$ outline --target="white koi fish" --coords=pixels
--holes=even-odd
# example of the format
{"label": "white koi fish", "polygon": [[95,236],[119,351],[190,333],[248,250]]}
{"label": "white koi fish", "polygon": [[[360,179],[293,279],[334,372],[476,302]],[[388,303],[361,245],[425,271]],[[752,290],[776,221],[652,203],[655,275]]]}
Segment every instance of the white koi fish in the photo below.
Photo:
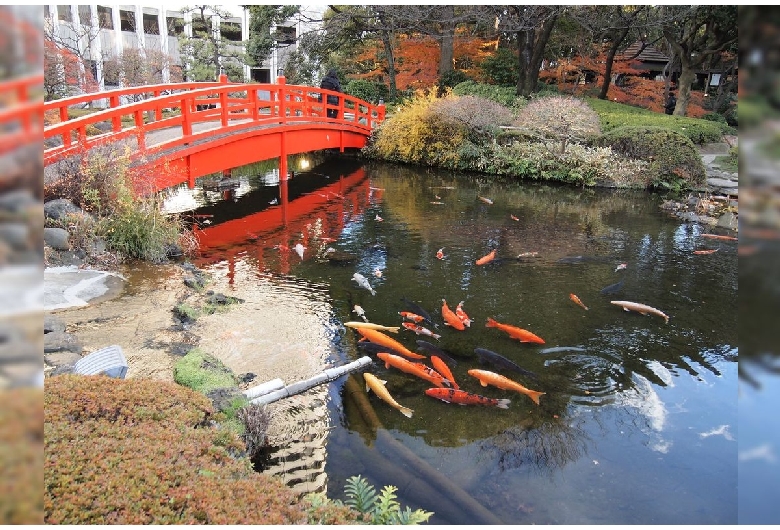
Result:
{"label": "white koi fish", "polygon": [[669,316],[657,309],[647,305],[639,303],[627,301],[611,301],[612,304],[620,306],[626,311],[634,311],[644,315],[653,314],[664,318],[666,324],[669,320]]}
{"label": "white koi fish", "polygon": [[359,286],[369,291],[373,295],[377,294],[374,289],[373,289],[366,278],[362,274],[358,273],[354,273],[352,279],[357,282],[358,286]]}
{"label": "white koi fish", "polygon": [[366,322],[368,322],[368,321],[365,315],[365,312],[362,307],[358,305],[354,305],[353,312],[355,313]]}

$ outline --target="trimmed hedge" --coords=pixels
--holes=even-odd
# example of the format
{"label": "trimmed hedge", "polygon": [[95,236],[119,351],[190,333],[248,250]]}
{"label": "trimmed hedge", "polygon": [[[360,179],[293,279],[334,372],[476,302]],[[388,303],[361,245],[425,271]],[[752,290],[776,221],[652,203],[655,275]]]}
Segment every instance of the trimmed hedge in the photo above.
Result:
{"label": "trimmed hedge", "polygon": [[649,187],[668,189],[695,189],[706,183],[706,170],[697,149],[691,140],[682,134],[664,127],[634,126],[624,126],[609,131],[596,140],[597,145],[604,147],[611,147],[613,151],[630,158],[650,161],[644,172]]}
{"label": "trimmed hedge", "polygon": [[234,454],[243,453],[244,447],[237,437],[212,424],[213,408],[206,397],[174,383],[152,380],[121,380],[100,376],[83,376],[68,374],[47,379],[45,390],[44,442],[45,446],[44,484],[44,523],[54,524],[306,524],[308,505],[278,479],[254,472],[248,459]]}

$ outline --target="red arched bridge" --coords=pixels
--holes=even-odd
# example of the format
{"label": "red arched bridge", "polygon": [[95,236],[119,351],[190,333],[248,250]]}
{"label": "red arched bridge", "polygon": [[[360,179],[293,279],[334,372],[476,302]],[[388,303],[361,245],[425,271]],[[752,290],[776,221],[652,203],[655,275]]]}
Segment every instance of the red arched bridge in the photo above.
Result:
{"label": "red arched bridge", "polygon": [[[184,182],[194,188],[196,178],[258,161],[278,158],[280,175],[287,177],[287,155],[329,149],[363,148],[372,131],[386,118],[384,104],[375,105],[348,95],[314,87],[285,84],[285,77],[279,77],[276,84],[230,84],[224,75],[219,82],[181,83],[125,88],[46,102],[43,109],[51,119],[55,113],[60,122],[44,127],[44,164],[48,166],[99,146],[119,144],[129,149],[133,167],[152,177],[152,188],[159,190]],[[69,116],[69,109],[100,102],[108,104],[105,109],[74,118]],[[327,104],[327,95],[338,95],[338,105]],[[336,118],[328,117],[327,109],[338,110]]]}

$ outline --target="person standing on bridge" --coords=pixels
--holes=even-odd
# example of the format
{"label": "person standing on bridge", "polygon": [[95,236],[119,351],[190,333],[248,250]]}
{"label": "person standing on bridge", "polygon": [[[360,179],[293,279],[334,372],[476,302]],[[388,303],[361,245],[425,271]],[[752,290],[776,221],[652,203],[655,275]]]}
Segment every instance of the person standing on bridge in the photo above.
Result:
{"label": "person standing on bridge", "polygon": [[[338,92],[342,92],[342,88],[335,69],[330,69],[320,83],[320,88],[331,90]],[[338,105],[340,98],[334,95],[327,95],[327,105]],[[338,110],[329,108],[327,110],[327,117],[336,119],[338,116]]]}

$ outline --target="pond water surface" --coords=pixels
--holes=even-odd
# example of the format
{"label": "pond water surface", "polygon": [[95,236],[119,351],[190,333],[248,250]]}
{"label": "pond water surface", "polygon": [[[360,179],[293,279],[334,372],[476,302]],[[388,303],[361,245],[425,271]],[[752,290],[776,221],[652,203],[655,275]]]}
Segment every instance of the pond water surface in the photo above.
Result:
{"label": "pond water surface", "polygon": [[[283,186],[276,173],[258,166],[233,170],[234,186],[217,191],[179,189],[169,195],[168,210],[192,213],[202,247],[196,266],[227,279],[236,296],[271,282],[278,300],[295,300],[297,310],[311,315],[328,345],[314,354],[327,366],[343,364],[368,354],[375,361],[365,370],[379,377],[395,400],[414,411],[410,419],[366,390],[361,372],[340,378],[323,389],[323,462],[317,479],[331,497],[342,498],[347,478],[360,474],[378,489],[395,484],[401,505],[433,512],[430,524],[733,524],[737,523],[737,284],[737,242],[701,237],[716,229],[680,222],[658,208],[664,197],[643,192],[580,189],[336,158],[296,174]],[[450,404],[424,394],[432,384],[382,363],[371,350],[358,346],[359,333],[342,324],[361,319],[353,310],[359,305],[369,322],[400,327],[402,311],[416,311],[409,301],[430,313],[435,338],[404,330],[387,335],[427,357],[417,341],[429,342],[445,351],[453,377],[462,390],[511,402],[507,408]],[[480,384],[469,369],[494,371],[543,394],[536,405],[527,395]],[[488,318],[527,330],[544,339],[544,344],[521,342],[486,324]],[[443,299],[453,311],[460,301],[473,323],[461,331],[445,324],[441,311]],[[532,376],[479,362],[475,349],[487,349],[516,363]],[[266,348],[256,348],[242,360],[248,368],[265,356],[283,352],[293,338],[287,337]],[[655,307],[670,318],[625,311],[610,301],[631,301]],[[354,273],[364,275],[375,294],[357,284]],[[475,262],[495,249],[495,259],[481,266]],[[294,469],[296,456],[287,455],[286,467]],[[302,259],[294,249],[297,242],[304,246]],[[574,293],[588,310],[569,299]],[[373,412],[365,411],[366,396]]]}

